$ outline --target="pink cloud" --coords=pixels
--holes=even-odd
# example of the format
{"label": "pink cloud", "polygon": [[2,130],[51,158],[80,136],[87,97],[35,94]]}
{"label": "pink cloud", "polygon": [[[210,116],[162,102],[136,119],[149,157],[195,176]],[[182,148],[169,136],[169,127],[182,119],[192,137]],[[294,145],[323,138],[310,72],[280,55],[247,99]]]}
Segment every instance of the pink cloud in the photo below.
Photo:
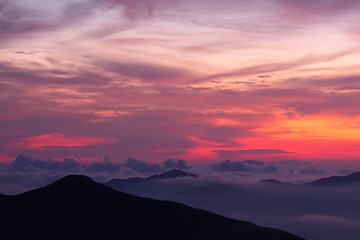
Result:
{"label": "pink cloud", "polygon": [[53,133],[55,134],[50,134],[37,136],[28,138],[15,142],[11,143],[9,147],[19,147],[23,148],[42,149],[49,147],[74,147],[79,146],[96,145],[108,143],[118,141],[115,139],[108,139],[94,138],[86,136],[65,136],[58,133]]}
{"label": "pink cloud", "polygon": [[241,154],[251,155],[255,155],[274,154],[280,154],[291,153],[293,152],[289,152],[279,149],[246,149],[242,150],[218,150],[212,151],[219,154],[223,156],[224,155],[233,154],[237,155],[236,154],[242,155]]}
{"label": "pink cloud", "polygon": [[287,70],[292,70],[297,68],[306,66],[318,63],[328,62],[350,54],[353,51],[347,50],[331,54],[315,56],[311,55],[305,56],[291,62],[287,62],[269,63],[257,65],[255,64],[252,66],[247,67],[233,70],[234,71],[209,75],[201,78],[197,79],[198,82],[214,80],[230,78],[231,77],[237,77],[268,74],[275,72],[279,72]]}
{"label": "pink cloud", "polygon": [[[24,1],[0,1],[0,33],[4,40],[1,44],[6,45],[0,59],[0,113],[0,150],[15,156],[19,153],[46,157],[61,156],[61,151],[84,157],[89,157],[107,153],[120,159],[126,157],[150,158],[154,161],[161,157],[189,156],[193,153],[212,153],[211,157],[220,157],[210,151],[236,149],[251,138],[262,139],[276,133],[308,133],[289,129],[280,129],[273,125],[287,119],[301,119],[307,115],[318,115],[324,117],[329,113],[337,115],[358,116],[358,77],[355,73],[350,77],[338,72],[339,77],[302,77],[311,75],[316,76],[320,68],[305,72],[303,68],[315,64],[325,65],[332,61],[340,61],[356,53],[356,48],[336,48],[334,53],[318,52],[312,40],[306,36],[311,27],[287,22],[279,16],[279,11],[285,10],[291,15],[302,17],[309,10],[309,15],[304,17],[340,15],[346,18],[347,14],[357,8],[358,1],[252,1],[227,0],[223,1],[107,0],[45,2],[37,7]],[[267,139],[255,141],[248,150],[292,150],[282,144],[267,147],[263,145]],[[242,150],[235,156],[254,155],[257,151]],[[49,136],[49,132],[59,134],[68,145]],[[25,141],[11,149],[5,149],[10,143],[19,142],[19,138]],[[41,147],[46,138],[53,146]],[[297,44],[305,41],[312,43],[304,47]],[[321,69],[338,71],[334,68],[325,66]],[[284,49],[294,49],[296,53],[287,53]],[[115,141],[95,142],[99,140],[113,139]],[[82,136],[78,140],[68,136]],[[265,133],[260,131],[272,127]],[[345,20],[339,23],[347,25]],[[33,146],[28,140],[34,141]]]}

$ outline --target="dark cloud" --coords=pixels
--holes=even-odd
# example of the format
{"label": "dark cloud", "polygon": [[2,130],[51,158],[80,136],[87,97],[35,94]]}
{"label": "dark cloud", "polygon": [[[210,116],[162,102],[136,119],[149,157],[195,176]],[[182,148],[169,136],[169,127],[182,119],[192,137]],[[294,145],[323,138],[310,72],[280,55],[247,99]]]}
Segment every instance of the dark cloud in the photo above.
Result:
{"label": "dark cloud", "polygon": [[273,165],[261,165],[261,162],[256,161],[252,160],[243,162],[237,161],[237,162],[229,160],[226,160],[219,163],[212,164],[211,166],[211,170],[221,172],[275,172],[279,171],[279,169]]}
{"label": "dark cloud", "polygon": [[255,160],[244,160],[246,161],[242,161],[246,164],[247,164],[259,166],[264,166],[265,163]]}
{"label": "dark cloud", "polygon": [[159,164],[154,164],[146,162],[146,161],[134,159],[135,158],[129,158],[125,161],[127,162],[123,165],[137,172],[142,173],[154,173],[163,171],[163,170]]}
{"label": "dark cloud", "polygon": [[107,163],[105,162],[110,162],[111,161],[109,156],[107,155],[105,155],[103,159],[104,162]]}
{"label": "dark cloud", "polygon": [[43,160],[22,155],[18,155],[13,162],[0,164],[0,190],[3,190],[12,193],[11,186],[15,189],[28,189],[36,187],[41,187],[69,174],[84,174],[90,176],[99,181],[106,181],[112,178],[116,178],[119,174],[123,174],[125,176],[134,176],[136,173],[119,163],[115,163],[111,162],[109,157],[105,155],[102,161],[87,163],[83,163],[71,158],[66,158],[62,161],[47,159],[49,160]]}
{"label": "dark cloud", "polygon": [[324,171],[316,167],[312,166],[308,166],[307,168],[299,170],[299,173],[305,175],[310,175],[317,176],[324,175],[325,173]]}
{"label": "dark cloud", "polygon": [[91,15],[94,5],[90,4],[88,3],[90,2],[85,2],[81,3],[77,3],[66,5],[63,11],[64,20],[67,22],[69,22],[75,20],[80,20]]}
{"label": "dark cloud", "polygon": [[103,172],[113,174],[119,173],[120,171],[120,164],[112,163],[108,155],[105,155],[103,159],[103,162],[96,162],[90,163],[84,166],[84,171],[90,173],[94,173]]}
{"label": "dark cloud", "polygon": [[279,170],[276,166],[272,165],[267,166],[265,169],[264,167],[264,171],[271,172],[278,172]]}
{"label": "dark cloud", "polygon": [[233,84],[244,84],[248,86],[256,85],[256,83],[255,82],[243,81],[236,81],[234,82],[230,82]]}
{"label": "dark cloud", "polygon": [[56,24],[49,21],[42,21],[40,12],[34,9],[25,8],[17,5],[11,1],[2,1],[0,9],[0,33],[6,40],[6,37],[11,36],[16,34],[37,32],[38,31],[42,31],[49,30],[54,28]]}
{"label": "dark cloud", "polygon": [[212,152],[219,154],[219,157],[230,157],[238,155],[245,155],[243,154],[251,155],[255,155],[274,154],[280,154],[291,153],[293,152],[289,152],[279,149],[247,149],[243,150],[218,150],[212,151]]}
{"label": "dark cloud", "polygon": [[[8,63],[0,62],[0,77],[6,79],[10,79],[15,82],[26,84],[32,83],[32,85],[43,84],[69,85],[73,86],[80,85],[84,85],[97,86],[106,85],[112,82],[112,79],[108,77],[102,76],[96,73],[88,71],[87,72],[79,73],[75,76],[68,76],[70,73],[64,71],[60,71],[56,69],[41,69],[33,70],[22,68],[15,67]],[[50,76],[44,77],[44,75],[51,75]],[[53,76],[55,75],[63,75],[61,76]]]}
{"label": "dark cloud", "polygon": [[134,22],[141,20],[146,20],[151,18],[158,12],[162,10],[178,4],[178,0],[142,0],[138,1],[130,0],[93,0],[91,1],[97,4],[100,4],[109,8],[113,8],[119,5],[124,9],[123,14],[126,17],[131,21]]}
{"label": "dark cloud", "polygon": [[120,165],[111,163],[112,162],[105,162],[103,163],[99,162],[95,162],[89,164],[84,167],[84,172],[93,173],[105,172],[106,173],[119,173],[120,169]]}
{"label": "dark cloud", "polygon": [[70,158],[66,158],[62,161],[54,160],[42,160],[21,155],[19,155],[10,165],[9,170],[13,172],[22,172],[24,173],[39,172],[43,171],[51,173],[65,173],[69,174],[74,173],[108,173],[110,174],[119,173],[120,169],[120,164],[110,162],[109,157],[105,156],[103,162],[94,162],[87,164],[81,163],[74,159]]}
{"label": "dark cloud", "polygon": [[351,91],[349,92],[340,92],[328,94],[319,94],[319,99],[320,95],[322,101],[312,102],[311,103],[304,101],[295,101],[288,104],[288,107],[293,108],[297,112],[302,115],[310,115],[322,113],[332,112],[336,112],[347,115],[352,116],[356,116],[360,114],[359,108],[360,106],[359,102],[357,100],[360,96],[360,92],[356,91]]}
{"label": "dark cloud", "polygon": [[[99,27],[96,25],[92,26],[92,30],[88,30],[85,37],[103,37],[122,30],[131,28],[134,22],[139,19],[149,19],[152,15],[153,9],[161,5],[150,0],[142,1],[128,1],[124,0],[120,1],[112,0],[89,0],[75,3],[71,1],[62,1],[58,4],[44,3],[47,7],[40,8],[36,7],[36,4],[32,5],[19,4],[15,1],[0,1],[0,32],[3,42],[8,41],[13,41],[25,36],[34,36],[37,34],[45,32],[53,32],[69,28],[75,26],[92,17],[97,13],[111,11],[118,11],[119,19],[114,20],[109,28],[106,24]],[[48,12],[53,12],[50,17]],[[122,7],[115,7],[119,5]]]}
{"label": "dark cloud", "polygon": [[70,158],[65,158],[63,161],[51,160],[50,159],[46,160],[35,159],[21,155],[20,155],[16,157],[15,161],[10,164],[12,170],[16,171],[25,172],[41,171],[60,172],[72,172],[76,173],[81,171],[81,166],[80,162]]}
{"label": "dark cloud", "polygon": [[[103,62],[98,64],[101,66],[107,71],[113,72],[123,76],[137,79],[146,82],[158,84],[169,84],[169,83],[173,84],[177,82],[181,82],[183,83],[190,82],[193,78],[190,73],[183,69],[162,65],[158,65],[147,63],[132,63],[110,62]],[[168,80],[171,79],[171,81]]]}
{"label": "dark cloud", "polygon": [[284,167],[292,167],[290,168],[297,167],[303,167],[309,164],[306,162],[304,162],[294,159],[291,160],[287,160],[272,162],[274,165]]}
{"label": "dark cloud", "polygon": [[247,167],[244,163],[240,162],[234,162],[229,160],[225,160],[225,161],[218,163],[217,163],[211,165],[211,169],[214,171],[222,171],[220,172],[229,171],[247,171],[248,168]]}
{"label": "dark cloud", "polygon": [[189,169],[192,168],[188,165],[187,164],[185,160],[177,159],[179,160],[172,159],[168,159],[166,160],[165,160],[163,164],[166,169],[172,169],[176,168],[185,169]]}

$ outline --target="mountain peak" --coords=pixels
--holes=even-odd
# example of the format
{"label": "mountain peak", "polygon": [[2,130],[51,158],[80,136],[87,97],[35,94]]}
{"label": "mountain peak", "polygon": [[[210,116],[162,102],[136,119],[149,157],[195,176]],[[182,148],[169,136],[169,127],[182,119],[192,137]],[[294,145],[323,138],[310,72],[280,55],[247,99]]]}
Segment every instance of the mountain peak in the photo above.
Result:
{"label": "mountain peak", "polygon": [[110,187],[104,185],[94,181],[90,178],[86,176],[82,175],[69,175],[62,178],[44,187],[38,189],[23,193],[27,195],[31,192],[35,192],[35,194],[43,194],[43,192],[52,192],[53,197],[58,197],[68,195],[74,195],[72,196],[84,194],[96,195],[107,194],[116,191]]}
{"label": "mountain peak", "polygon": [[68,175],[56,181],[48,186],[64,186],[73,188],[76,187],[83,187],[85,186],[97,184],[97,183],[90,178],[86,176],[82,175]]}
{"label": "mountain peak", "polygon": [[264,179],[266,180],[262,180],[258,183],[263,184],[268,184],[274,186],[284,186],[291,185],[290,183],[284,182],[274,179]]}
{"label": "mountain peak", "polygon": [[70,175],[66,176],[55,182],[65,182],[63,183],[69,182],[82,184],[87,183],[91,183],[95,182],[89,177],[84,175]]}
{"label": "mountain peak", "polygon": [[162,179],[171,179],[179,177],[197,177],[197,175],[190,173],[185,172],[178,168],[165,172],[148,177],[147,179],[151,180]]}
{"label": "mountain peak", "polygon": [[12,196],[6,196],[0,199],[0,211],[2,215],[0,219],[1,233],[3,239],[36,239],[40,240],[51,239],[86,239],[90,240],[101,239],[153,239],[166,240],[171,235],[173,240],[188,239],[233,239],[235,235],[244,240],[266,239],[271,240],[300,240],[302,239],[282,230],[261,227],[251,223],[227,218],[203,210],[197,209],[173,202],[156,200],[138,197],[117,191],[94,181],[87,177],[79,175],[73,175],[61,179],[45,187],[33,190],[23,194]]}
{"label": "mountain peak", "polygon": [[263,179],[265,180],[261,180],[260,183],[265,183],[276,184],[280,184],[284,183],[275,179]]}
{"label": "mountain peak", "polygon": [[353,178],[360,179],[360,172],[355,172],[347,176],[349,178]]}
{"label": "mountain peak", "polygon": [[135,177],[137,178],[120,179],[113,179],[105,183],[105,185],[109,186],[118,190],[120,190],[124,191],[124,186],[126,190],[129,187],[133,188],[134,185],[139,185],[146,184],[155,183],[159,180],[166,180],[180,178],[186,177],[190,177],[194,178],[198,177],[197,175],[183,171],[179,168],[174,169],[160,174],[157,174],[144,178]]}

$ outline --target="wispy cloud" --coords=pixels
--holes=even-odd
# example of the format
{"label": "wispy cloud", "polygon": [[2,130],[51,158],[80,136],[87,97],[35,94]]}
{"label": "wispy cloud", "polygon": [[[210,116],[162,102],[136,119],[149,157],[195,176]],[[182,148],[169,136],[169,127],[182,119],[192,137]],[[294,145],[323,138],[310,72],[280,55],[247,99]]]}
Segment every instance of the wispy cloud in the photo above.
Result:
{"label": "wispy cloud", "polygon": [[[358,1],[284,1],[280,0],[260,1],[210,1],[120,0],[32,1],[0,1],[0,31],[1,35],[0,80],[1,89],[0,150],[10,159],[21,153],[47,158],[60,157],[62,151],[67,151],[83,161],[99,152],[122,160],[132,157],[139,159],[183,159],[189,161],[216,161],[225,156],[242,159],[248,156],[257,156],[263,160],[275,157],[287,159],[291,156],[308,159],[332,157],[338,159],[341,151],[350,159],[356,159],[357,153],[355,143],[358,124],[358,76],[356,62],[359,46],[351,19],[357,19],[356,10],[359,6]],[[30,148],[27,140],[52,134],[60,134],[69,143],[43,148]],[[74,138],[80,136],[84,139],[114,139],[102,144],[81,144],[70,146]],[[310,150],[311,141],[325,140],[335,143]]]}

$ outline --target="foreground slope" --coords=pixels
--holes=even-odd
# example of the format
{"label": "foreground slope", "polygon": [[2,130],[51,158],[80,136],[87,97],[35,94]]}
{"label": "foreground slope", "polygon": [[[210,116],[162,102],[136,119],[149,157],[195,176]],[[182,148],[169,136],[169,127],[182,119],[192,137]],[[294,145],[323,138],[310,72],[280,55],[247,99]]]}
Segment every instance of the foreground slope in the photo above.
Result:
{"label": "foreground slope", "polygon": [[173,202],[148,199],[138,197],[117,191],[111,188],[96,182],[87,177],[71,175],[45,187],[14,196],[7,196],[0,199],[0,230],[1,238],[9,240],[14,239],[87,239],[179,239],[231,239],[254,240],[300,240],[301,238],[280,230],[260,227],[250,223],[226,218],[212,213]]}

